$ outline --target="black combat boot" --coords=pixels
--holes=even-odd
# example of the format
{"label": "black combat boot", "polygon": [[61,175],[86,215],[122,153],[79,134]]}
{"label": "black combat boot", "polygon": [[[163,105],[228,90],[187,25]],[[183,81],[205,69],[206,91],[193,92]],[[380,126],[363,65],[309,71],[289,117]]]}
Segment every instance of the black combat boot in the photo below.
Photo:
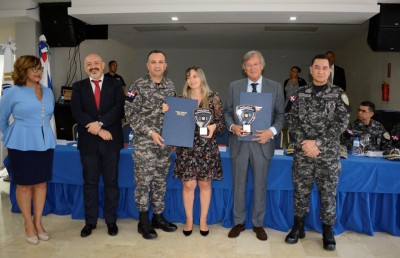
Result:
{"label": "black combat boot", "polygon": [[154,214],[152,220],[152,226],[157,229],[161,229],[166,232],[172,232],[177,230],[177,226],[176,225],[169,222],[165,219],[162,213],[158,214]]}
{"label": "black combat boot", "polygon": [[327,250],[331,251],[335,250],[336,244],[335,237],[334,239],[333,225],[327,225],[323,223],[323,248]]}
{"label": "black combat boot", "polygon": [[148,217],[148,213],[147,211],[145,212],[139,212],[139,216],[138,231],[142,236],[143,238],[148,239],[153,239],[157,238],[157,234],[153,227],[151,225]]}
{"label": "black combat boot", "polygon": [[295,216],[294,219],[294,225],[292,229],[285,239],[285,242],[289,244],[293,244],[297,243],[299,238],[302,239],[305,237],[305,231],[304,229],[305,219],[304,215],[303,217]]}

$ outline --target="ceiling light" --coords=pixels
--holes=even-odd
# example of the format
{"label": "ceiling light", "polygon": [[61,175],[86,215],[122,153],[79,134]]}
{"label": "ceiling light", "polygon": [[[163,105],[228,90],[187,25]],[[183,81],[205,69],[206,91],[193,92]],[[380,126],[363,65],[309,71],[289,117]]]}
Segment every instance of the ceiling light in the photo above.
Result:
{"label": "ceiling light", "polygon": [[174,21],[178,21],[179,20],[178,17],[171,17],[171,20]]}
{"label": "ceiling light", "polygon": [[291,18],[290,16],[290,21],[294,21],[298,18],[294,16],[293,16]]}

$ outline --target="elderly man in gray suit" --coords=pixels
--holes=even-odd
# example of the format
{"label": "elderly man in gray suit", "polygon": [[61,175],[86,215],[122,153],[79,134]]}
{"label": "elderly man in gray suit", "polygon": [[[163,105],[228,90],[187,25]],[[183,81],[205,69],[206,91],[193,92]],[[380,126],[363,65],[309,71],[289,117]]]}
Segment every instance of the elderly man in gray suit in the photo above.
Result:
{"label": "elderly man in gray suit", "polygon": [[[230,84],[227,100],[225,103],[224,114],[226,125],[232,133],[230,137],[230,155],[232,162],[232,175],[234,194],[234,221],[235,225],[229,232],[228,237],[233,238],[238,237],[241,232],[245,230],[245,197],[248,169],[250,163],[252,173],[254,190],[252,217],[253,230],[259,240],[267,241],[267,235],[263,227],[266,203],[266,193],[267,179],[270,162],[274,154],[274,144],[273,137],[282,130],[284,123],[284,98],[283,89],[279,83],[262,77],[262,73],[265,65],[265,60],[260,52],[252,50],[246,53],[243,58],[242,63],[243,68],[248,78],[235,81]],[[253,141],[238,141],[239,137],[243,137],[245,133],[236,114],[236,106],[240,105],[240,92],[247,92],[268,93],[272,93],[272,116],[271,127],[260,130],[253,134]]]}

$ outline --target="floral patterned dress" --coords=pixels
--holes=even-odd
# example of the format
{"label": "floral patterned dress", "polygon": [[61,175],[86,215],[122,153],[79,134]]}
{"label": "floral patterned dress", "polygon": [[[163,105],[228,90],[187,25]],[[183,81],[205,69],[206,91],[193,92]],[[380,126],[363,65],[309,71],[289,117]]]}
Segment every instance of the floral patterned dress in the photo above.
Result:
{"label": "floral patterned dress", "polygon": [[219,180],[223,179],[222,167],[221,160],[215,135],[223,133],[225,129],[225,125],[222,113],[223,107],[218,93],[210,93],[208,98],[209,102],[209,108],[213,110],[214,115],[213,120],[210,124],[216,124],[216,130],[215,130],[212,138],[208,139],[200,136],[199,132],[199,128],[196,124],[194,139],[194,144],[192,148],[184,147],[177,147],[176,152],[176,158],[174,168],[174,178],[178,178],[184,181],[193,180],[201,180],[205,181],[212,180]]}

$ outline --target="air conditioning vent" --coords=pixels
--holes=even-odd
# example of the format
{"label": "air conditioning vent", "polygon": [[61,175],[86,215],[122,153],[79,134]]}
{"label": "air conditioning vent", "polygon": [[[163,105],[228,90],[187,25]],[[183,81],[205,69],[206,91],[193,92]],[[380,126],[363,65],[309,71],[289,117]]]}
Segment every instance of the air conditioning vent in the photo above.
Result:
{"label": "air conditioning vent", "polygon": [[317,26],[299,26],[287,25],[289,26],[281,25],[271,25],[269,26],[265,26],[264,30],[266,31],[283,32],[308,32],[310,33],[315,32],[319,29],[318,28]]}

